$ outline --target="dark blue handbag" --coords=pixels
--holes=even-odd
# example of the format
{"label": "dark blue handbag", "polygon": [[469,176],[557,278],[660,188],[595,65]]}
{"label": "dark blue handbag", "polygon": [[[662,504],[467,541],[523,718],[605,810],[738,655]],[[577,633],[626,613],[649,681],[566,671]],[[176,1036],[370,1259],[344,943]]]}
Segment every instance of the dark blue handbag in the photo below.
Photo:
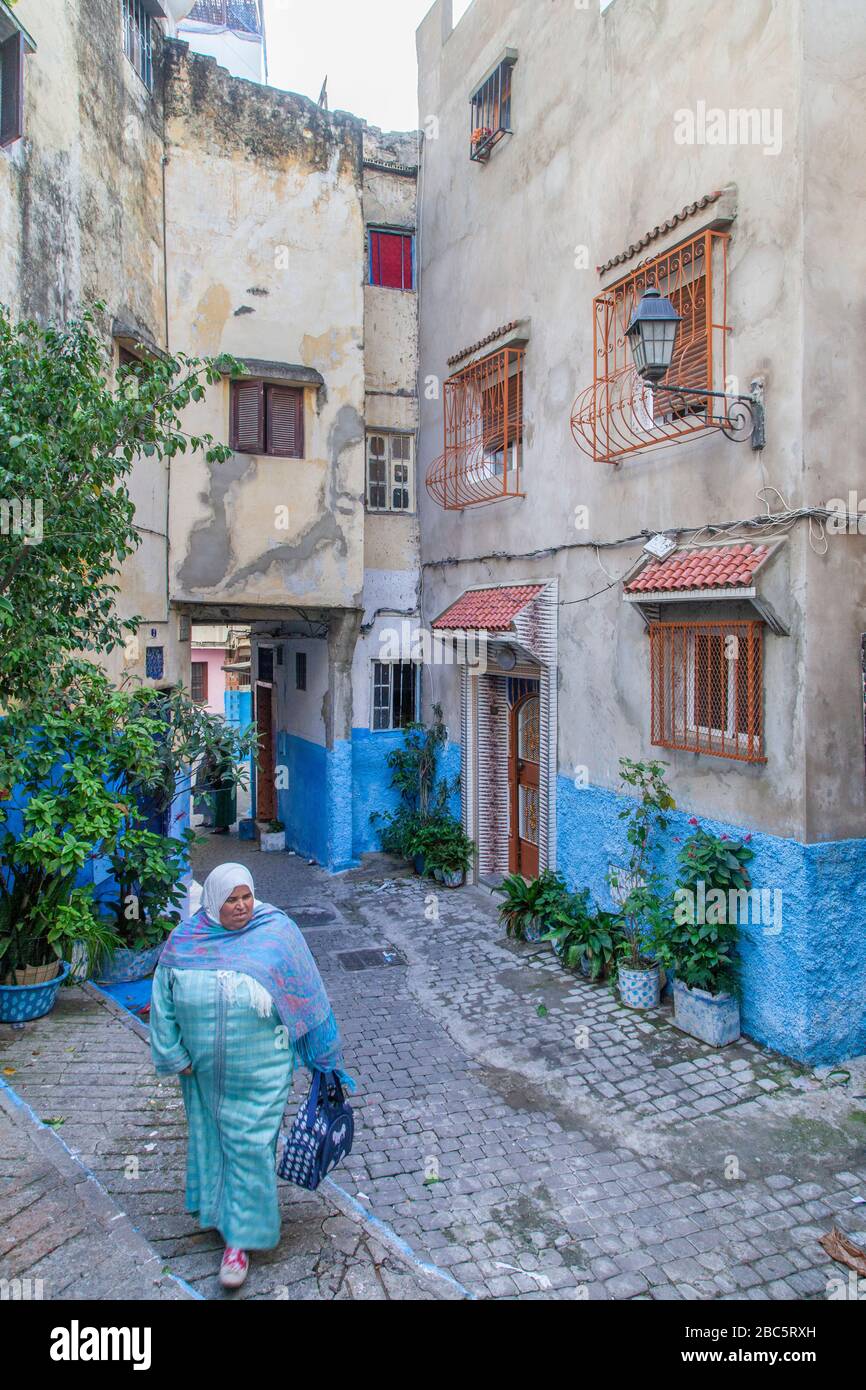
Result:
{"label": "dark blue handbag", "polygon": [[286,1138],[277,1171],[280,1178],[310,1190],[316,1189],[326,1174],[332,1169],[351,1151],[354,1134],[354,1119],[337,1074],[315,1071],[306,1102],[299,1107],[291,1130]]}

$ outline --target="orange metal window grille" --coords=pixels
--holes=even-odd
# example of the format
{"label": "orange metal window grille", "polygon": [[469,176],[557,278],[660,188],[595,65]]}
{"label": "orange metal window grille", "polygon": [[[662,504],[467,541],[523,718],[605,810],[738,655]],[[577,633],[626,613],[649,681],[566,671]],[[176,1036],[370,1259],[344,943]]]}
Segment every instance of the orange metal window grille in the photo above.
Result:
{"label": "orange metal window grille", "polygon": [[654,390],[635,371],[625,330],[644,291],[653,286],[669,297],[681,316],[674,357],[667,378],[668,382],[696,389],[719,390],[726,376],[727,331],[726,315],[727,233],[708,230],[643,264],[595,298],[593,338],[594,380],[575,400],[571,421],[572,435],[581,450],[597,461],[615,462],[627,455],[666,445],[721,426],[725,418],[725,402],[708,397],[680,396],[666,390]]}
{"label": "orange metal window grille", "polygon": [[444,383],[444,452],[430,467],[426,480],[427,491],[444,509],[461,509],[467,506],[494,502],[506,497],[521,496],[523,421],[523,347],[510,347],[473,363],[451,377]]}
{"label": "orange metal window grille", "polygon": [[758,621],[715,621],[700,623],[658,623],[650,626],[651,682],[651,743],[659,746],[753,762],[765,762],[763,727],[763,624]]}

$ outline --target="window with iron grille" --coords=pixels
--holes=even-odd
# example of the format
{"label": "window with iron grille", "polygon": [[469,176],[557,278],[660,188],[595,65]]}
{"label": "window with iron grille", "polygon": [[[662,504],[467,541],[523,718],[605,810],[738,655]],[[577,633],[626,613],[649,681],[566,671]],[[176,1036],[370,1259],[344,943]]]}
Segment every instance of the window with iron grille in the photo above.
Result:
{"label": "window with iron grille", "polygon": [[373,661],[372,713],[371,726],[374,731],[405,728],[408,724],[416,721],[420,702],[420,665],[415,662],[383,662]]}
{"label": "window with iron grille", "polygon": [[230,447],[238,452],[259,455],[302,458],[304,454],[304,391],[302,387],[268,384],[262,381],[245,379],[231,382],[231,398]]}
{"label": "window with iron grille", "polygon": [[412,435],[403,433],[372,432],[367,435],[367,508],[372,511],[411,511],[413,506],[412,465]]}
{"label": "window with iron grille", "polygon": [[571,423],[574,440],[583,451],[598,461],[615,462],[626,456],[717,428],[727,416],[725,403],[710,396],[680,395],[668,390],[654,389],[636,374],[625,329],[647,288],[656,287],[669,298],[681,317],[673,358],[664,382],[697,390],[723,390],[727,369],[726,281],[728,233],[710,229],[643,263],[595,297],[593,336],[594,381],[575,400]]}
{"label": "window with iron grille", "polygon": [[0,30],[0,147],[7,147],[22,138],[24,127],[24,89],[25,39],[23,33],[17,29],[8,34]]}
{"label": "window with iron grille", "polygon": [[307,656],[305,652],[297,652],[295,655],[295,679],[296,689],[300,691],[306,691],[307,687]]}
{"label": "window with iron grille", "polygon": [[153,39],[152,20],[145,0],[121,0],[122,6],[124,52],[141,79],[150,91],[153,86]]}
{"label": "window with iron grille", "polygon": [[508,496],[521,496],[523,421],[523,347],[509,347],[476,361],[446,380],[444,384],[444,454],[431,465],[425,483],[432,497],[445,509],[459,509],[470,505],[492,502]]}
{"label": "window with iron grille", "polygon": [[470,159],[483,163],[488,160],[493,150],[506,134],[511,134],[512,74],[517,55],[510,50],[505,57],[475,91],[470,98]]}
{"label": "window with iron grille", "polygon": [[164,675],[164,648],[160,646],[147,646],[146,651],[145,665],[147,679],[162,679]]}
{"label": "window with iron grille", "polygon": [[651,742],[655,745],[751,762],[765,762],[763,726],[763,623],[759,621],[710,621],[685,623],[654,623],[650,628],[651,692]]}
{"label": "window with iron grille", "polygon": [[370,285],[406,290],[414,290],[414,235],[410,233],[380,229],[369,229],[369,281]]}
{"label": "window with iron grille", "polygon": [[208,698],[208,662],[192,661],[191,666],[191,696],[193,701],[197,703],[206,703]]}

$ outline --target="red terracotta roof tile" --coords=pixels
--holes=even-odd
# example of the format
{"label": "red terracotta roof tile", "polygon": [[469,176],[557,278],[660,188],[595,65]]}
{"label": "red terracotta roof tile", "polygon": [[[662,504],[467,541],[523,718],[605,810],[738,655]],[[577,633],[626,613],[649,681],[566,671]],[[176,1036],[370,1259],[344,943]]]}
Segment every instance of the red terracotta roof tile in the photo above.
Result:
{"label": "red terracotta roof tile", "polygon": [[510,630],[514,618],[526,605],[542,591],[543,585],[518,586],[487,588],[467,591],[432,623],[432,629],[481,630],[492,632]]}
{"label": "red terracotta roof tile", "polygon": [[663,592],[744,587],[751,585],[755,571],[768,554],[769,547],[765,545],[754,546],[747,543],[733,546],[727,545],[678,551],[663,560],[652,560],[624,587],[627,593]]}

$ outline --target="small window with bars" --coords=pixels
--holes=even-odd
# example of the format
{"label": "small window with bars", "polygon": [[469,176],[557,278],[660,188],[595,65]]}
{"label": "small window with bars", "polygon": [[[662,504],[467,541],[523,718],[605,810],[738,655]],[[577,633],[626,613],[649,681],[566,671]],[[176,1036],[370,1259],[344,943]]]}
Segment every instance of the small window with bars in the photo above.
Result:
{"label": "small window with bars", "polygon": [[206,703],[208,698],[208,665],[206,661],[192,661],[191,666],[191,697],[194,703]]}
{"label": "small window with bars", "polygon": [[476,90],[470,98],[470,158],[476,162],[486,163],[494,149],[504,136],[511,133],[512,76],[517,54],[509,52],[493,71]]}
{"label": "small window with bars", "polygon": [[372,511],[411,511],[413,507],[412,466],[412,435],[403,433],[376,433],[367,434],[367,508]]}
{"label": "small window with bars", "polygon": [[304,388],[272,384],[246,379],[231,382],[231,396],[230,447],[238,452],[249,454],[304,458]]}
{"label": "small window with bars", "polygon": [[151,15],[145,0],[122,0],[123,40],[125,55],[149,91],[153,89],[153,32]]}
{"label": "small window with bars", "polygon": [[414,290],[414,237],[413,233],[379,229],[369,229],[369,284],[402,290]]}
{"label": "small window with bars", "polygon": [[416,721],[420,703],[420,665],[415,662],[383,662],[373,661],[372,715],[371,726],[374,731],[401,729]]}
{"label": "small window with bars", "polygon": [[306,691],[307,687],[307,653],[298,651],[295,655],[295,680],[296,690],[301,691]]}
{"label": "small window with bars", "polygon": [[702,623],[655,623],[650,628],[651,664],[651,740],[654,745],[751,762],[765,762],[763,723],[763,623],[756,621],[714,621]]}

